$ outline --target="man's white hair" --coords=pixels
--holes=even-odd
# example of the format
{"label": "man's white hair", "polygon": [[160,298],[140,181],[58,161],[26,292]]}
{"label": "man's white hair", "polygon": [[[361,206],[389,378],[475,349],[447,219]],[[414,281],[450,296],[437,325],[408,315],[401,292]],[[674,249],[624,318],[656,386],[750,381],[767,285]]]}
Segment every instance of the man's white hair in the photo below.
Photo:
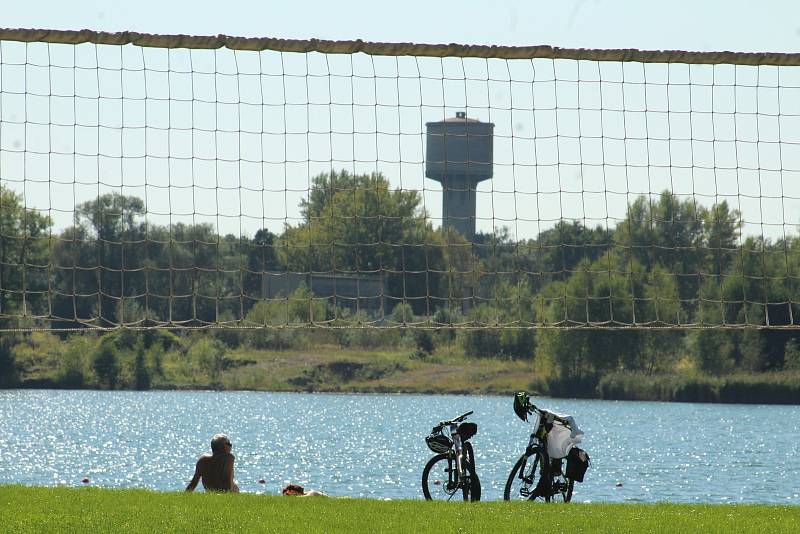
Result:
{"label": "man's white hair", "polygon": [[218,433],[213,436],[211,440],[211,450],[220,450],[224,444],[229,443],[229,439],[226,435],[222,433]]}

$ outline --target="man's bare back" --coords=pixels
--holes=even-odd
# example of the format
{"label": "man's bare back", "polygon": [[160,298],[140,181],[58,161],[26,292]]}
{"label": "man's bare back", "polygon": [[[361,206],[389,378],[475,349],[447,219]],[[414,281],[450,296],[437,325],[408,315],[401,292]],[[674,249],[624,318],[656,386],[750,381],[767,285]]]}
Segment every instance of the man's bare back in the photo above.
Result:
{"label": "man's bare back", "polygon": [[230,452],[232,446],[226,436],[217,434],[212,440],[212,448],[213,454],[204,454],[197,460],[194,476],[187,486],[186,491],[193,491],[201,480],[205,491],[230,491],[236,493],[240,490],[234,481],[233,467],[235,458]]}
{"label": "man's bare back", "polygon": [[229,491],[230,487],[229,478],[226,474],[226,464],[233,465],[234,458],[232,454],[219,454],[215,455],[203,454],[197,462],[195,472],[199,475],[205,490],[210,491]]}

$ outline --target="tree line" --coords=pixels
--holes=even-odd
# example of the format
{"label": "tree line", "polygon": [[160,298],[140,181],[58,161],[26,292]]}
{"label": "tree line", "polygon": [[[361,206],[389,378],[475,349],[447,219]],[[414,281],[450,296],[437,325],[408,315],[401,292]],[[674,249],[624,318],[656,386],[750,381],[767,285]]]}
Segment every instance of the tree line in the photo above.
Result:
{"label": "tree line", "polygon": [[[435,351],[438,344],[457,343],[469,356],[535,359],[547,373],[570,380],[595,380],[598,376],[622,370],[652,373],[670,370],[688,354],[702,372],[723,373],[738,369],[774,371],[797,366],[800,336],[792,330],[773,328],[797,324],[800,239],[794,234],[778,240],[742,235],[742,215],[725,201],[706,207],[665,191],[655,198],[640,196],[629,203],[624,221],[612,226],[589,226],[580,221],[563,220],[533,238],[515,241],[506,230],[478,234],[472,244],[450,229],[433,227],[418,192],[394,189],[381,173],[359,175],[334,171],[314,177],[308,198],[301,203],[302,222],[277,234],[261,228],[252,236],[218,235],[210,224],[157,225],[147,221],[144,202],[137,197],[106,194],[77,206],[74,224],[57,231],[48,217],[27,207],[13,191],[0,187],[0,319],[5,325],[80,328],[88,323],[96,326],[173,324],[195,326],[219,323],[279,326],[325,322],[337,326],[352,323],[433,326],[432,330],[402,330],[394,334],[342,330],[334,336],[341,345],[370,346],[395,343],[404,336],[421,356]],[[282,272],[350,273],[382,277],[386,299],[379,310],[340,308],[300,286],[282,300],[264,300],[264,276]],[[221,331],[213,334],[222,345],[286,348],[310,339],[290,330],[268,328],[243,334]],[[661,327],[691,323],[710,326],[746,324],[760,329],[629,329],[630,325]],[[562,328],[598,324],[605,329]],[[538,330],[500,327],[547,326]],[[452,325],[484,327],[475,329],[447,328]]]}

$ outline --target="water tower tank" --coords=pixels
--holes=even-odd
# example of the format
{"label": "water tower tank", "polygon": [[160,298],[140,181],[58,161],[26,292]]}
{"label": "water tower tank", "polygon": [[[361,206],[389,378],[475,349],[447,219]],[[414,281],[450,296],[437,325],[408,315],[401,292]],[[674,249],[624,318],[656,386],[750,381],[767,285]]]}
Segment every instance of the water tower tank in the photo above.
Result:
{"label": "water tower tank", "polygon": [[472,240],[475,234],[476,200],[475,191],[478,183],[491,178],[493,173],[493,123],[486,123],[466,117],[466,113],[457,111],[456,116],[439,122],[427,122],[426,176],[441,183],[443,192],[443,224],[457,230],[468,239]]}

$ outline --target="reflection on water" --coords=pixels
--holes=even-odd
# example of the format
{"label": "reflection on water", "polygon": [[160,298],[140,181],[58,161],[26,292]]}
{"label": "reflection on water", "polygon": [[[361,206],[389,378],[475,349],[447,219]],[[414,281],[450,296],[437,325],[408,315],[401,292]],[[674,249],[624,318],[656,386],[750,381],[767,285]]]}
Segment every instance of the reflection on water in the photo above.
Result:
{"label": "reflection on water", "polygon": [[[510,397],[349,395],[236,392],[12,391],[0,391],[0,483],[77,486],[85,476],[97,487],[144,487],[170,491],[181,490],[190,479],[197,456],[208,449],[210,437],[221,430],[231,436],[236,457],[236,477],[243,491],[274,493],[288,480],[335,495],[377,498],[421,498],[420,480],[422,468],[431,455],[422,439],[437,421],[472,409],[480,430],[473,440],[484,499],[499,499],[510,468],[527,443],[529,427],[514,416]],[[585,483],[576,485],[575,501],[771,502],[800,504],[800,445],[800,407],[534,399],[535,404],[573,415],[587,434],[583,444],[593,459]]]}

